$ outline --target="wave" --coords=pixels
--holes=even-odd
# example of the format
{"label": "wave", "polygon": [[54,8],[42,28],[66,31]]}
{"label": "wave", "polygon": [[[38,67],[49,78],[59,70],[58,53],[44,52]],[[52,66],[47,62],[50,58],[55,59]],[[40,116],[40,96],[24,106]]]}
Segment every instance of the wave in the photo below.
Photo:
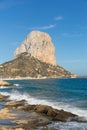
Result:
{"label": "wave", "polygon": [[5,86],[7,87],[3,86],[0,86],[0,89],[5,89],[10,87]]}
{"label": "wave", "polygon": [[18,84],[13,84],[18,87],[20,85]]}
{"label": "wave", "polygon": [[[85,123],[72,122],[68,122],[64,123],[65,122],[56,122],[58,123],[53,123],[47,126],[50,128],[54,128],[60,130],[87,130],[87,124]],[[40,128],[40,130],[41,130],[41,129]]]}
{"label": "wave", "polygon": [[31,96],[27,93],[24,93],[22,94],[16,90],[13,90],[11,93],[7,92],[0,92],[0,94],[5,95],[11,96],[8,98],[11,100],[13,100],[18,101],[23,100],[23,99],[27,101],[28,104],[39,104],[51,106],[56,109],[62,110],[60,109],[62,109],[69,112],[73,113],[81,117],[83,117],[83,121],[85,117],[85,120],[87,120],[87,110],[84,110],[73,106],[67,103],[63,102],[57,102],[45,100],[39,99],[36,97]]}

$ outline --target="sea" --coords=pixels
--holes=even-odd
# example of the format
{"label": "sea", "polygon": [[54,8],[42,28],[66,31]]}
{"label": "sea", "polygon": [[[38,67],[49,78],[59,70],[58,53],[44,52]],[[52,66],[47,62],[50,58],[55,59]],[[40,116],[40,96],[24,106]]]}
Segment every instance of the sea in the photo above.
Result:
{"label": "sea", "polygon": [[[51,106],[54,108],[58,109],[62,109],[66,111],[71,112],[78,115],[80,117],[84,120],[86,121],[87,119],[87,78],[64,78],[62,79],[44,79],[20,80],[9,80],[8,82],[12,83],[16,85],[15,87],[0,87],[0,94],[7,95],[9,95],[11,100],[13,100],[17,101],[25,99],[26,100],[28,104],[42,104]],[[55,128],[59,130],[87,130],[87,123],[68,122],[65,123],[63,122],[54,122],[48,126],[50,127],[48,128]]]}

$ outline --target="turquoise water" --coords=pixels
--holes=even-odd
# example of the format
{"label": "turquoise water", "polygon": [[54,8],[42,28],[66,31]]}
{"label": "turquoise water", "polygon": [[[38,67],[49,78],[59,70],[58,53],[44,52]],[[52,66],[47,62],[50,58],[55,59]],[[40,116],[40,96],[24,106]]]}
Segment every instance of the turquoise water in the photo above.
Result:
{"label": "turquoise water", "polygon": [[[16,87],[7,88],[1,87],[0,92],[2,94],[9,95],[11,100],[20,100],[24,99],[30,104],[44,104],[49,105],[55,108],[59,109],[63,109],[67,111],[69,111],[80,116],[85,118],[86,121],[87,117],[87,79],[85,78],[78,78],[74,79],[51,79],[33,80],[14,80],[8,81],[17,85],[16,86]],[[84,127],[84,130],[87,130],[87,128]],[[81,125],[80,123],[79,127]]]}

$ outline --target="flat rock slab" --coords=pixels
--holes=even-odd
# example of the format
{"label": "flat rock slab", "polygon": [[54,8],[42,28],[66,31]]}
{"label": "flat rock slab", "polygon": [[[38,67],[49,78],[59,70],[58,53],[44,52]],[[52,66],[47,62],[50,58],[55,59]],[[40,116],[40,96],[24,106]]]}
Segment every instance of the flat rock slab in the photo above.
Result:
{"label": "flat rock slab", "polygon": [[0,81],[0,86],[13,86],[15,85],[8,82],[1,80]]}
{"label": "flat rock slab", "polygon": [[4,108],[0,110],[0,120],[13,119],[17,118],[19,116],[16,114],[12,113],[12,111],[7,108]]}
{"label": "flat rock slab", "polygon": [[19,101],[15,102],[17,101],[13,102],[15,101],[9,101],[4,104],[5,107],[14,107],[25,106],[23,105],[27,102],[24,100]]}
{"label": "flat rock slab", "polygon": [[2,102],[6,100],[9,96],[1,95],[0,93],[0,102]]}

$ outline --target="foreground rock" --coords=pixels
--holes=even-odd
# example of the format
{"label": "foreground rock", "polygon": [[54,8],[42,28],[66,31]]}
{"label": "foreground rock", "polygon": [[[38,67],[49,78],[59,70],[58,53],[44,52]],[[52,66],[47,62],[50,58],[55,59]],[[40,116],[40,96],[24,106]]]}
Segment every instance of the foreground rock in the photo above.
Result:
{"label": "foreground rock", "polygon": [[8,82],[1,80],[0,82],[0,86],[14,86],[14,85]]}
{"label": "foreground rock", "polygon": [[39,113],[50,118],[51,121],[60,121],[65,122],[69,120],[72,121],[72,120],[76,120],[77,115],[73,114],[69,112],[63,111],[65,110],[61,110],[53,109],[52,107],[45,105],[27,105],[29,106],[22,107],[19,109],[30,112],[34,112]]}
{"label": "foreground rock", "polygon": [[20,47],[17,48],[15,52],[15,58],[19,57],[17,56],[19,55],[25,52],[26,52],[32,56],[44,62],[54,65],[56,65],[56,60],[54,52],[55,51],[54,46],[52,42],[51,37],[46,33],[38,31],[32,31],[26,38],[20,46]]}
{"label": "foreground rock", "polygon": [[20,100],[22,101],[14,101],[16,102],[12,101],[7,102],[3,105],[6,107],[12,107],[16,108],[19,107],[24,106],[26,101],[24,100]]}
{"label": "foreground rock", "polygon": [[3,119],[1,120],[8,119],[15,119],[17,116],[17,114],[14,114],[10,112],[12,111],[7,108],[4,108],[0,110],[0,120]]}
{"label": "foreground rock", "polygon": [[1,95],[0,93],[0,102],[2,102],[6,100],[9,96]]}
{"label": "foreground rock", "polygon": [[[26,104],[25,100],[20,100],[22,101],[6,101],[5,105],[4,103],[4,109],[3,107],[0,111],[0,120],[4,120],[6,121],[7,119],[7,123],[9,120],[11,124],[8,126],[5,125],[1,126],[0,125],[1,130],[5,130],[3,129],[5,128],[9,130],[11,129],[12,130],[33,130],[37,129],[41,127],[41,130],[57,130],[53,128],[49,128],[49,124],[50,126],[52,123],[53,122],[69,122],[73,121],[80,122],[84,122],[83,120],[79,120],[80,118],[76,115],[69,112],[67,112],[63,110],[58,110],[46,105],[30,105]],[[3,96],[2,94],[1,97]]]}
{"label": "foreground rock", "polygon": [[52,107],[45,105],[25,105],[25,102],[24,101],[20,101],[16,102],[15,102],[12,101],[8,102],[3,106],[8,107],[12,107],[13,109],[22,110],[27,111],[25,112],[33,113],[34,112],[46,117],[49,117],[50,119],[50,121],[61,121],[65,122],[69,120],[72,121],[72,120],[76,120],[77,115],[76,117],[76,115],[69,112],[63,111],[65,110],[61,110],[53,109]]}
{"label": "foreground rock", "polygon": [[[26,130],[19,127],[18,128],[14,127],[4,126],[0,126],[0,130]],[[29,129],[25,129],[27,130]]]}

